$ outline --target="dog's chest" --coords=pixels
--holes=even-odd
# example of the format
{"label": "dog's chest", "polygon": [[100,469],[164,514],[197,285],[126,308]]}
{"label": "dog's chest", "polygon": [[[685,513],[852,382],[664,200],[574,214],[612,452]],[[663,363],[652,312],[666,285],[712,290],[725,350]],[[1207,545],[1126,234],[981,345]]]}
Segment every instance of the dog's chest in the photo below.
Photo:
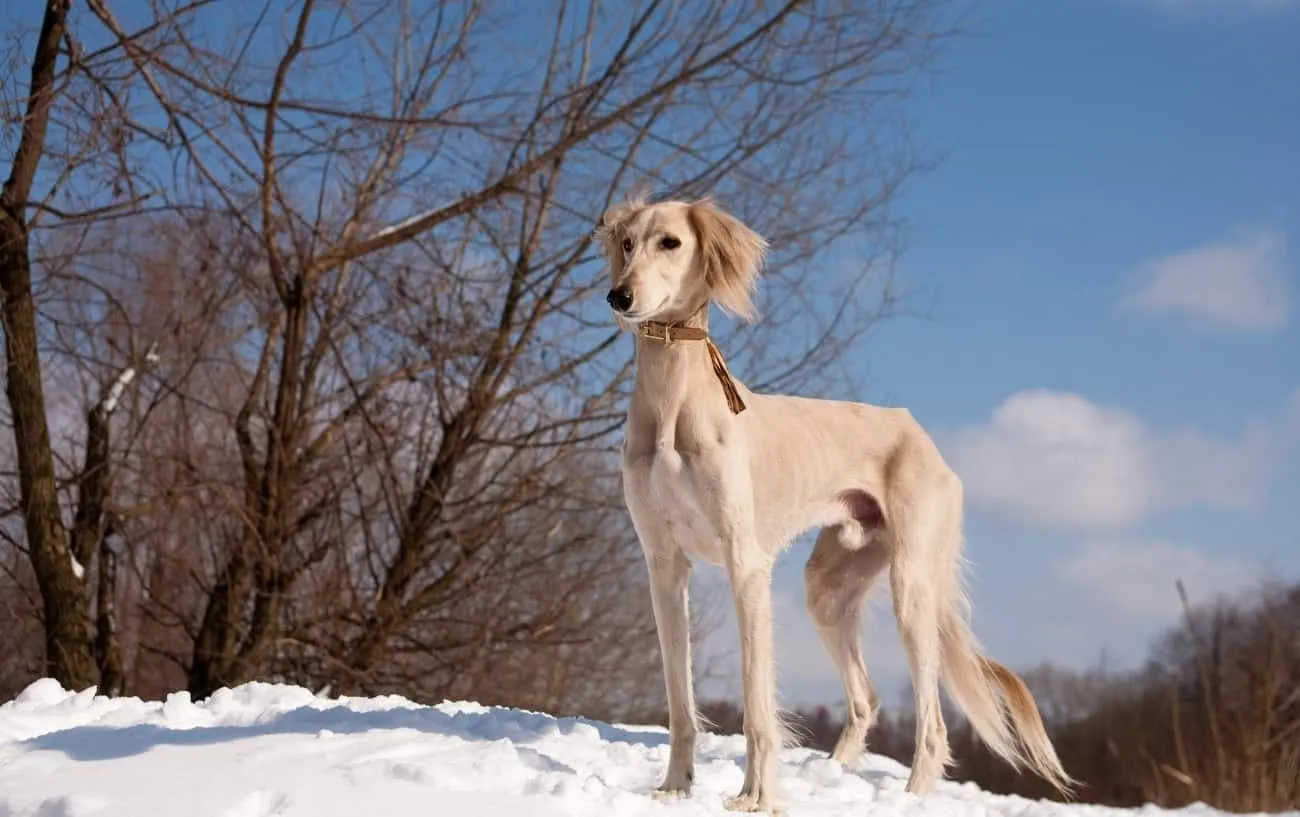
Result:
{"label": "dog's chest", "polygon": [[[629,459],[626,466],[644,512],[642,516],[645,523],[663,529],[665,543],[681,548],[692,558],[715,564],[722,563],[721,541],[712,519],[701,499],[701,476],[697,461],[698,455],[681,452],[668,445],[662,445]],[[650,541],[660,538],[651,536]]]}

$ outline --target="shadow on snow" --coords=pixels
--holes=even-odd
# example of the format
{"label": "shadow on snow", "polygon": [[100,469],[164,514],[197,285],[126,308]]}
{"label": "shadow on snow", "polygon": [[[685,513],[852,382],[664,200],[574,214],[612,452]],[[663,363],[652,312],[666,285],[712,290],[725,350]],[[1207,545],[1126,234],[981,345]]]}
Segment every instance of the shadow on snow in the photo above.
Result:
{"label": "shadow on snow", "polygon": [[263,722],[244,725],[225,725],[178,728],[149,724],[116,727],[97,725],[76,726],[27,739],[21,744],[31,750],[58,751],[77,761],[99,761],[134,756],[162,746],[203,746],[281,734],[313,734],[325,731],[346,735],[389,730],[406,730],[478,742],[489,742],[507,739],[518,744],[528,744],[556,734],[569,735],[580,729],[593,729],[603,741],[653,747],[667,744],[668,737],[665,733],[637,731],[581,718],[557,718],[548,715],[501,708],[472,712],[446,712],[428,707],[356,712],[341,705],[324,708],[303,706],[280,713]]}

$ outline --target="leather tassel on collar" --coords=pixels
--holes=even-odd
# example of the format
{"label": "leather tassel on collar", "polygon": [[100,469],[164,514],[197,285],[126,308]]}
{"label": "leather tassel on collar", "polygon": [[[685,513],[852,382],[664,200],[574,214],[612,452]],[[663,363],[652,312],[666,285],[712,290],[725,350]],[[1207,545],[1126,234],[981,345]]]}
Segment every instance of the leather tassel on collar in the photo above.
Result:
{"label": "leather tassel on collar", "polygon": [[740,414],[746,407],[727,368],[722,355],[705,330],[697,327],[664,324],[656,321],[648,321],[641,324],[641,334],[648,339],[660,341],[666,343],[678,340],[701,340],[705,342],[713,369],[722,386],[729,407],[733,414]]}

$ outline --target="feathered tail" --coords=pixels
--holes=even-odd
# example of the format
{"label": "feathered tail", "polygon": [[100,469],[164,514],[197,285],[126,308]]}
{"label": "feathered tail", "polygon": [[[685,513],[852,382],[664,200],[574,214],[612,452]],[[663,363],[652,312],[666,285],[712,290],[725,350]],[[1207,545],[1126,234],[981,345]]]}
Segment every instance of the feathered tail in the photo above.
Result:
{"label": "feathered tail", "polygon": [[1034,698],[1023,680],[1007,667],[980,654],[978,645],[969,627],[969,602],[959,578],[954,593],[945,596],[940,604],[941,678],[950,696],[967,717],[979,738],[996,754],[1017,769],[1031,768],[1069,798],[1078,783],[1065,772],[1047,733]]}

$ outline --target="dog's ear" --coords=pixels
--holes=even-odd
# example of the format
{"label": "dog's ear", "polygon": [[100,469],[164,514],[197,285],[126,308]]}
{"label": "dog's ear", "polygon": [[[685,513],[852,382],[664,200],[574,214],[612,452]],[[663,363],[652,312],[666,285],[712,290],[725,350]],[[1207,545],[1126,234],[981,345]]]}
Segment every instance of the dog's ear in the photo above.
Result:
{"label": "dog's ear", "polygon": [[616,279],[622,271],[624,260],[622,249],[620,245],[624,226],[627,222],[643,209],[645,202],[644,197],[634,196],[622,202],[610,206],[602,215],[600,225],[592,232]]}
{"label": "dog's ear", "polygon": [[725,212],[710,200],[706,199],[690,205],[689,218],[698,240],[703,267],[713,300],[727,312],[752,322],[756,316],[752,299],[761,267],[768,247],[766,240],[735,217]]}

